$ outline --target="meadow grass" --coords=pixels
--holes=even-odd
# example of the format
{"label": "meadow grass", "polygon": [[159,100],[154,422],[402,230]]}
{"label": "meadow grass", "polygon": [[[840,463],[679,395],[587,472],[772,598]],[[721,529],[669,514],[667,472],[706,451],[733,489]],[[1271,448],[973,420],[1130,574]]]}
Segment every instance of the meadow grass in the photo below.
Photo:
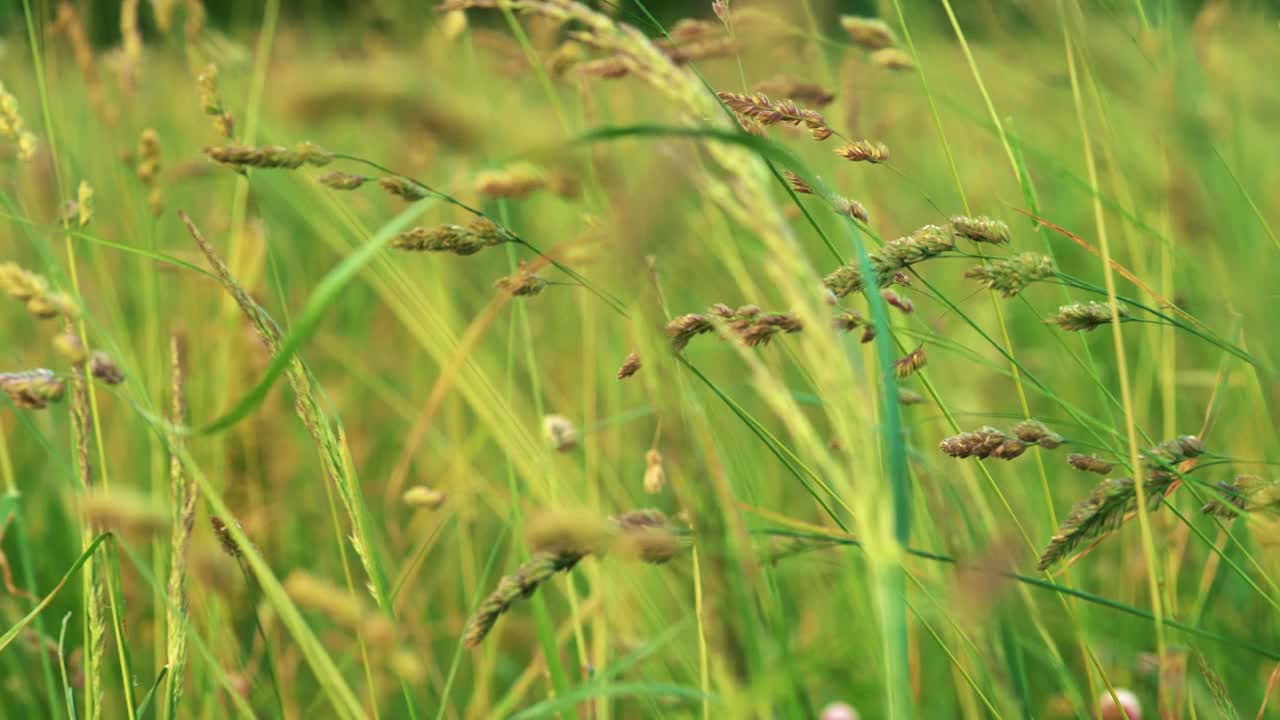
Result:
{"label": "meadow grass", "polygon": [[6,341],[0,364],[0,717],[520,717],[1052,718],[1185,717],[1276,717],[1280,662],[1280,508],[1271,314],[1280,267],[1276,168],[1275,9],[1260,3],[932,3],[716,2],[671,8],[561,0],[446,0],[431,7],[385,1],[337,15],[266,2],[122,1],[106,26],[91,2],[19,0],[0,29],[0,305]]}

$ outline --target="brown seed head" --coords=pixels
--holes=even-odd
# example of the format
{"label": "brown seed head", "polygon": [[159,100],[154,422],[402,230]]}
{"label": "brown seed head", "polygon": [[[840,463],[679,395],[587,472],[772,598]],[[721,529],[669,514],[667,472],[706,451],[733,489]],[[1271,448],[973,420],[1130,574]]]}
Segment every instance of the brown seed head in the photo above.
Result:
{"label": "brown seed head", "polygon": [[924,347],[922,346],[895,362],[894,366],[895,374],[899,379],[903,379],[915,373],[926,365],[926,358]]}
{"label": "brown seed head", "polygon": [[617,378],[620,380],[628,378],[635,374],[641,367],[642,365],[640,356],[635,352],[630,352],[617,372]]}
{"label": "brown seed head", "polygon": [[1022,441],[1029,444],[1036,444],[1047,449],[1053,449],[1059,447],[1064,439],[1059,435],[1050,431],[1043,423],[1033,419],[1028,419],[1021,422],[1013,428],[1014,434]]}
{"label": "brown seed head", "polygon": [[1067,462],[1074,468],[1084,471],[1098,474],[1105,475],[1111,472],[1113,465],[1094,455],[1086,455],[1073,453],[1067,456]]}
{"label": "brown seed head", "polygon": [[329,188],[336,190],[353,190],[359,188],[371,178],[355,174],[336,171],[319,176],[317,181]]}
{"label": "brown seed head", "polygon": [[103,351],[94,351],[89,361],[90,372],[95,378],[109,385],[118,385],[125,381],[124,375],[111,357]]}
{"label": "brown seed head", "polygon": [[59,401],[63,397],[65,389],[65,381],[54,374],[51,370],[41,368],[35,370],[13,373],[0,373],[0,388],[18,409],[44,409],[51,403]]}
{"label": "brown seed head", "polygon": [[890,156],[888,147],[882,143],[875,143],[865,140],[859,140],[842,145],[833,152],[850,161],[861,162],[880,163],[887,162]]}

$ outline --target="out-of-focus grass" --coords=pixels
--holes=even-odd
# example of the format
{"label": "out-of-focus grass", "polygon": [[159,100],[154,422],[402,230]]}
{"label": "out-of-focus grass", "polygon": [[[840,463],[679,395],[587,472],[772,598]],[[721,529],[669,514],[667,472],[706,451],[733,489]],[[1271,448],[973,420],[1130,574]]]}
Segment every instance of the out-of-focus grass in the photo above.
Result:
{"label": "out-of-focus grass", "polygon": [[[40,146],[30,163],[0,137],[0,254],[79,297],[88,344],[113,356],[127,382],[95,386],[91,473],[170,507],[169,455],[201,492],[187,568],[189,657],[184,674],[155,682],[166,666],[171,530],[117,526],[110,541],[83,524],[68,398],[44,410],[0,408],[4,590],[0,597],[0,715],[26,718],[86,713],[86,669],[103,690],[102,717],[145,711],[186,716],[817,716],[828,703],[845,700],[869,717],[1092,717],[1111,690],[1133,689],[1149,716],[1256,715],[1279,657],[1274,523],[1260,499],[1245,519],[1202,515],[1219,482],[1250,474],[1265,493],[1275,469],[1276,344],[1269,331],[1280,262],[1277,168],[1274,12],[1211,2],[1194,13],[1157,4],[1036,5],[880,3],[917,72],[880,68],[839,29],[839,8],[816,2],[759,4],[772,20],[735,15],[736,51],[682,68],[683,100],[636,71],[615,80],[562,71],[566,31],[536,14],[472,9],[465,18],[401,8],[399,26],[334,25],[253,2],[237,5],[237,30],[159,25],[145,4],[141,54],[94,46],[82,68],[56,8],[32,1],[0,36],[0,77]],[[201,108],[195,76],[211,61],[238,140],[250,145],[313,143],[411,176],[492,217],[527,240],[467,256],[400,252],[380,245],[403,224],[466,223],[468,212],[436,196],[408,206],[374,186],[334,192],[314,180],[328,170],[381,174],[347,158],[323,169],[229,171],[200,152],[225,143]],[[658,567],[612,553],[588,557],[509,609],[475,650],[461,646],[468,618],[485,595],[529,557],[525,520],[564,508],[603,518],[641,507],[661,508],[681,531],[682,554]],[[1207,449],[1168,497],[1049,574],[1035,571],[1038,556],[1073,507],[1100,479],[1067,467],[1067,452],[1103,455],[1126,477],[1145,449],[1179,435],[1199,435]],[[1011,247],[973,246],[918,265],[898,293],[916,306],[909,316],[871,296],[841,300],[879,325],[873,344],[830,329],[821,276],[918,227],[964,213],[1003,219],[1012,229]],[[834,92],[821,114],[838,133],[891,147],[889,164],[847,163],[801,130],[773,125],[767,141],[732,136],[711,91],[747,92],[782,73]],[[676,357],[662,331],[669,318],[721,303],[798,314],[806,328],[755,349],[701,335]],[[936,450],[940,439],[989,424],[1005,430],[1030,415],[1068,441],[1009,461],[954,460]],[[6,299],[1,372],[70,368],[49,342],[63,329]],[[1049,253],[1062,275],[1006,300],[963,278],[979,254]],[[285,354],[274,359],[178,220],[183,209],[282,335]],[[478,175],[519,161],[575,181],[581,192],[495,200],[475,190]],[[90,546],[120,618],[101,655],[85,664],[86,583],[72,569]],[[1115,298],[1140,321],[1073,335],[1045,322],[1063,304]],[[767,170],[765,159],[865,205],[871,223],[852,226],[815,195],[790,196]],[[354,625],[288,588],[297,571],[328,579],[336,598],[368,604],[369,620]],[[169,335],[183,338],[190,432],[171,446]],[[492,285],[526,261],[551,284],[537,297],[510,298]],[[311,429],[294,414],[296,384],[262,382],[294,363],[314,395]],[[581,433],[576,448],[557,452],[540,435],[547,414],[567,416]],[[94,188],[95,215],[85,228],[59,222],[82,179]],[[162,164],[154,186],[138,179],[139,137],[154,127]],[[891,361],[923,345],[929,361],[921,372],[890,382]],[[649,449],[661,451],[667,485],[650,495],[642,483]],[[401,492],[422,484],[447,494],[436,510],[406,505]],[[655,38],[663,34],[640,4],[613,16]],[[227,557],[209,521],[225,519],[242,555]],[[644,359],[634,378],[614,379],[630,351]],[[895,383],[925,399],[898,407]]]}

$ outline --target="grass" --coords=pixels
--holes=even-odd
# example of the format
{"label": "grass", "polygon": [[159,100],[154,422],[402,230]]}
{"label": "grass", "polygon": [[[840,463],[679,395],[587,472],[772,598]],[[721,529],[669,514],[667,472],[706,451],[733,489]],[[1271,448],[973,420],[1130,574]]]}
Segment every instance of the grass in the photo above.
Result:
{"label": "grass", "polygon": [[[124,3],[125,23],[100,24],[91,3],[24,0],[0,33],[0,308],[6,341],[0,359],[0,717],[831,717],[841,701],[868,718],[1095,717],[1132,692],[1148,717],[1268,716],[1280,661],[1275,343],[1270,327],[1280,206],[1275,186],[1273,9],[1254,4],[1092,3],[877,3],[886,50],[860,47],[841,27],[837,3],[727,3],[689,23],[656,4],[449,0],[466,14],[391,2],[331,16],[283,2],[214,4]],[[821,108],[750,96],[763,83],[816,83],[836,98]],[[114,361],[124,383],[88,363],[67,334]],[[1095,455],[1113,467],[1106,476],[1072,469],[1067,454]],[[240,166],[210,159],[233,144]],[[616,379],[631,352],[641,369]]]}

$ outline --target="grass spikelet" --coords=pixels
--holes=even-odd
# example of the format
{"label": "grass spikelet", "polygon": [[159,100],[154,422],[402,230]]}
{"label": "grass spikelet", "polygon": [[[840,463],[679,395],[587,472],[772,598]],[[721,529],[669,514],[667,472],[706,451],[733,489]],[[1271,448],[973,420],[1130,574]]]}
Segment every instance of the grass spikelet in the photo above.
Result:
{"label": "grass spikelet", "polygon": [[51,319],[60,316],[70,319],[78,317],[78,309],[73,300],[64,293],[51,291],[47,280],[38,274],[28,271],[11,262],[0,263],[0,290],[14,299],[24,303],[28,312],[39,319]]}
{"label": "grass spikelet", "polygon": [[1072,467],[1084,471],[1102,475],[1110,473],[1114,466],[1095,455],[1086,455],[1074,453],[1067,456],[1067,462]]}
{"label": "grass spikelet", "polygon": [[464,633],[464,646],[475,648],[489,633],[498,620],[517,599],[529,597],[544,583],[556,573],[572,569],[583,556],[574,554],[558,555],[545,552],[538,552],[511,574],[501,579],[496,590],[479,604]]}
{"label": "grass spikelet", "polygon": [[12,373],[0,373],[0,391],[4,392],[17,408],[24,409],[45,409],[49,404],[61,401],[65,392],[65,381],[49,369],[40,368],[34,370]]}
{"label": "grass spikelet", "polygon": [[[173,718],[182,693],[186,655],[188,601],[187,594],[188,558],[199,496],[192,480],[188,477],[178,452],[186,441],[179,432],[167,432],[167,439],[173,451],[169,460],[171,519],[170,543],[171,547],[166,609],[167,663],[170,669],[168,676],[167,711],[163,717]],[[175,335],[170,338],[171,379],[170,386],[170,422],[178,427],[186,422],[187,412],[185,396],[182,348],[179,337]]]}
{"label": "grass spikelet", "polygon": [[865,224],[869,222],[869,216],[867,210],[861,203],[838,195],[835,199],[836,206],[835,207],[837,213],[853,218],[860,221]]}
{"label": "grass spikelet", "polygon": [[1000,245],[1010,243],[1010,231],[1007,223],[982,216],[978,217],[954,216],[950,221],[956,233],[975,242],[979,242]]}
{"label": "grass spikelet", "polygon": [[137,176],[144,186],[148,188],[148,204],[153,217],[158,217],[163,210],[163,192],[157,184],[160,169],[162,164],[161,157],[161,148],[157,131],[153,128],[147,128],[142,133],[140,137],[137,155],[137,164],[135,170]]}
{"label": "grass spikelet", "polygon": [[753,88],[753,92],[778,97],[787,97],[811,106],[822,107],[831,103],[834,99],[834,94],[819,85],[808,83],[786,75],[779,75],[756,84]]}
{"label": "grass spikelet", "polygon": [[1043,448],[1052,449],[1059,447],[1063,442],[1063,437],[1051,431],[1042,423],[1033,419],[1027,419],[1017,424],[1013,429],[1014,435],[1023,442],[1029,444],[1036,444]]}
{"label": "grass spikelet", "polygon": [[561,415],[552,414],[544,417],[542,423],[543,433],[548,443],[553,449],[563,452],[576,447],[579,441],[579,436],[577,428],[568,418]]}
{"label": "grass spikelet", "polygon": [[915,308],[910,299],[901,297],[891,289],[886,288],[881,290],[881,295],[885,302],[904,313],[909,314],[913,313]]}
{"label": "grass spikelet", "polygon": [[55,337],[52,342],[56,351],[71,365],[78,365],[85,362],[88,358],[88,352],[85,348],[78,334],[70,330]]}
{"label": "grass spikelet", "polygon": [[338,171],[334,171],[320,176],[316,180],[325,186],[335,190],[354,190],[363,186],[370,178],[360,175]]}
{"label": "grass spikelet", "polygon": [[1232,520],[1246,511],[1246,501],[1242,486],[1242,479],[1238,477],[1232,482],[1218,482],[1217,487],[1220,496],[1211,499],[1201,507],[1201,513],[1221,518],[1228,521]]}
{"label": "grass spikelet", "polygon": [[210,515],[210,522],[211,527],[222,548],[227,555],[238,560],[242,557],[243,551],[233,535],[229,531],[226,523],[221,517]]}
{"label": "grass spikelet", "polygon": [[795,173],[789,170],[783,170],[784,176],[793,190],[798,193],[803,194],[813,194],[813,188],[803,179]]}
{"label": "grass spikelet", "polygon": [[94,351],[89,360],[89,368],[92,376],[105,384],[114,386],[123,383],[125,379],[124,375],[115,362],[108,354],[102,351]]}
{"label": "grass spikelet", "polygon": [[[1093,489],[1089,497],[1074,507],[1038,560],[1038,569],[1042,571],[1049,569],[1083,543],[1102,537],[1122,524],[1126,514],[1137,508],[1135,483],[1131,477],[1107,479]],[[1175,479],[1172,475],[1165,473],[1153,473],[1144,483],[1145,496],[1151,509],[1158,507],[1162,496]]]}
{"label": "grass spikelet", "polygon": [[428,194],[425,188],[405,178],[398,176],[384,176],[378,180],[379,186],[389,193],[410,202],[414,202],[425,198]]}
{"label": "grass spikelet", "polygon": [[408,488],[402,495],[403,502],[409,506],[434,510],[442,506],[447,497],[444,492],[421,485]]}
{"label": "grass spikelet", "polygon": [[693,337],[714,331],[714,327],[710,320],[707,316],[699,314],[687,314],[675,318],[666,325],[665,332],[670,339],[674,350],[679,353],[685,348]]}
{"label": "grass spikelet", "polygon": [[1023,454],[1027,446],[1024,442],[993,427],[985,426],[975,431],[966,432],[944,439],[938,446],[946,454],[955,458],[971,458],[984,459],[988,457],[994,457],[998,459],[1011,460]]}
{"label": "grass spikelet", "polygon": [[93,49],[88,37],[80,15],[71,2],[61,2],[58,6],[56,18],[50,31],[65,35],[86,88],[88,99],[96,114],[109,126],[114,125],[118,119],[118,113],[115,108],[109,108],[105,102],[101,80],[98,73]]}
{"label": "grass spikelet", "polygon": [[923,345],[895,362],[894,367],[895,375],[900,379],[904,379],[925,367],[927,361],[925,351]]}
{"label": "grass spikelet", "polygon": [[34,158],[38,143],[35,135],[25,130],[24,123],[17,98],[8,91],[0,81],[0,138],[5,138],[14,142],[16,147],[19,160],[29,162]]}
{"label": "grass spikelet", "polygon": [[462,256],[472,255],[486,248],[501,244],[505,239],[496,226],[490,221],[484,218],[476,218],[465,226],[448,224],[432,228],[416,228],[399,234],[391,243],[391,247],[405,251],[420,252],[447,252]]}
{"label": "grass spikelet", "polygon": [[617,372],[617,379],[622,380],[633,376],[642,366],[642,362],[639,354],[635,352],[631,352],[627,356]]}
{"label": "grass spikelet", "polygon": [[663,463],[663,455],[656,449],[650,449],[645,453],[646,468],[643,478],[643,488],[647,494],[656,494],[662,491],[666,483],[666,476]]}
{"label": "grass spikelet", "polygon": [[874,324],[867,321],[865,317],[856,311],[849,309],[841,312],[834,318],[833,324],[836,329],[845,332],[851,332],[859,327],[863,328],[863,334],[860,341],[865,344],[873,340],[875,336]]}
{"label": "grass spikelet", "polygon": [[1148,456],[1158,467],[1162,465],[1171,467],[1176,465],[1184,460],[1202,455],[1205,451],[1205,447],[1203,443],[1197,436],[1183,435],[1156,445],[1147,451]]}
{"label": "grass spikelet", "polygon": [[92,186],[86,181],[82,180],[78,186],[77,197],[75,204],[75,219],[78,226],[82,228],[87,226],[90,222],[94,213],[94,192]]}
{"label": "grass spikelet", "polygon": [[202,109],[206,115],[213,117],[214,127],[221,136],[228,139],[232,138],[234,134],[234,117],[223,105],[217,82],[218,78],[218,67],[212,63],[207,65],[197,77],[197,81]]}
{"label": "grass spikelet", "polygon": [[844,145],[834,150],[836,154],[851,162],[867,162],[875,164],[887,162],[890,157],[889,147],[882,143],[875,143],[865,140],[858,140]]}
{"label": "grass spikelet", "polygon": [[914,69],[915,65],[909,53],[897,48],[884,48],[870,53],[870,59],[873,64],[892,71],[909,71]]}
{"label": "grass spikelet", "polygon": [[1053,262],[1047,256],[1031,253],[1022,253],[1003,260],[991,261],[972,268],[965,273],[965,277],[977,280],[983,287],[999,292],[1003,297],[1010,298],[1016,296],[1032,282],[1047,279],[1054,276]]}
{"label": "grass spikelet", "polygon": [[[1087,303],[1076,303],[1060,306],[1057,313],[1047,321],[1067,331],[1091,331],[1102,325],[1113,322],[1110,306],[1104,303],[1089,302]],[[1117,305],[1118,316],[1122,319],[1128,317],[1130,313],[1126,305]]]}
{"label": "grass spikelet", "polygon": [[523,198],[536,191],[547,187],[548,181],[543,171],[530,163],[518,163],[501,169],[485,171],[477,175],[474,184],[477,192],[490,197],[514,199]]}
{"label": "grass spikelet", "polygon": [[878,50],[895,46],[897,42],[896,36],[888,24],[880,19],[847,15],[841,15],[840,24],[856,45],[868,50]]}
{"label": "grass spikelet", "polygon": [[750,95],[728,92],[718,92],[718,96],[728,108],[740,116],[754,121],[763,127],[779,123],[795,126],[803,125],[808,128],[813,139],[819,141],[829,138],[833,133],[820,113],[809,109],[801,109],[791,100],[776,102],[763,93]]}
{"label": "grass spikelet", "polygon": [[323,167],[333,160],[333,154],[314,144],[304,142],[292,150],[282,146],[248,147],[237,145],[230,145],[206,148],[204,152],[212,161],[241,170],[247,167],[263,169],[296,169],[305,165]]}
{"label": "grass spikelet", "polygon": [[540,294],[547,286],[547,282],[530,271],[521,263],[520,269],[514,274],[501,278],[495,282],[495,288],[517,297],[531,297]]}

